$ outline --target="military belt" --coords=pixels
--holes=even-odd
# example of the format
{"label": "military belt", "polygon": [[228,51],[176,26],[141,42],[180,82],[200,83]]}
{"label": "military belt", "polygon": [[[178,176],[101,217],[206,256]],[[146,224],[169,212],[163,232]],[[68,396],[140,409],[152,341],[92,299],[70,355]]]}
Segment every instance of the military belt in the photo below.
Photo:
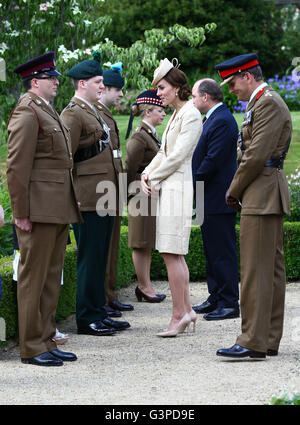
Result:
{"label": "military belt", "polygon": [[280,157],[281,158],[270,158],[264,166],[264,167],[268,167],[277,168],[279,170],[283,169],[284,159]]}
{"label": "military belt", "polygon": [[100,154],[105,148],[107,145],[100,140],[85,148],[78,149],[75,154],[74,157],[74,163],[76,163],[84,161],[89,159],[95,156]]}

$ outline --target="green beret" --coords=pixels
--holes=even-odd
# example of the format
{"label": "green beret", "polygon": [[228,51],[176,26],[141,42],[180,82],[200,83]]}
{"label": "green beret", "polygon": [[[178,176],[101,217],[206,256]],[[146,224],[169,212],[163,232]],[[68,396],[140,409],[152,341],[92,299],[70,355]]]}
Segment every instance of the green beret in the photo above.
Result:
{"label": "green beret", "polygon": [[101,53],[99,52],[94,52],[92,53],[93,59],[91,60],[85,60],[79,63],[74,66],[68,71],[67,71],[66,75],[74,79],[89,79],[96,76],[101,76],[103,75],[103,71],[101,65]]}
{"label": "green beret", "polygon": [[104,70],[103,75],[103,84],[107,86],[111,86],[119,88],[123,88],[125,81],[122,75],[121,76],[122,68],[122,64],[123,63],[119,62],[118,63],[111,65],[111,69],[107,70]]}

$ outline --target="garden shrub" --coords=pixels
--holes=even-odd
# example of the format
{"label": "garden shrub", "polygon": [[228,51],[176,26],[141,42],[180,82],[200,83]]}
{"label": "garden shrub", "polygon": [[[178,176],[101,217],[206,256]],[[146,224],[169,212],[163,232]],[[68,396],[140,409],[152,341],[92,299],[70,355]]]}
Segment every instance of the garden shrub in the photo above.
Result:
{"label": "garden shrub", "polygon": [[[7,338],[14,337],[17,333],[17,311],[16,284],[12,279],[12,257],[5,257],[0,260],[0,272],[2,276],[2,299],[0,302],[0,316],[5,319],[7,326],[6,334]],[[76,243],[71,231],[71,244],[67,246],[64,268],[64,283],[62,286],[56,316],[58,321],[66,318],[75,313],[76,307]],[[291,223],[287,222],[284,226],[284,246],[287,280],[299,279],[300,275],[300,223]],[[205,258],[204,254],[200,226],[192,226],[191,233],[189,253],[185,258],[189,268],[191,281],[204,281],[206,276],[205,265]],[[127,236],[128,230],[127,226],[122,226],[121,231],[120,246],[118,263],[117,284],[118,288],[125,287],[135,280],[136,277],[131,255],[132,250],[128,246],[128,240]],[[154,280],[167,280],[167,271],[161,254],[154,250],[152,251],[151,278]],[[236,226],[237,244],[237,249],[239,253],[239,225]]]}

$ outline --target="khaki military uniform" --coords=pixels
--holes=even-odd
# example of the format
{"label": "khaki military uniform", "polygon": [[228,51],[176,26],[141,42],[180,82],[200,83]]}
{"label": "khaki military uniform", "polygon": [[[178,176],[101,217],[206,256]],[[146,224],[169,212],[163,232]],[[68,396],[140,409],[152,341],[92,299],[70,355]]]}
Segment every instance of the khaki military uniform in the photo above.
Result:
{"label": "khaki military uniform", "polygon": [[[132,182],[141,180],[141,174],[156,155],[160,147],[160,142],[156,136],[145,122],[141,122],[140,126],[136,128],[126,146],[127,152],[125,163],[125,170],[127,173],[128,183],[129,187]],[[133,199],[129,199],[128,232],[128,246],[131,248],[155,248],[156,220],[156,203],[154,198],[146,195],[141,191],[138,196],[142,198],[140,202],[147,202],[148,206],[148,216],[137,215],[135,216],[130,214],[130,209],[133,204]],[[137,196],[134,191],[133,195]],[[136,204],[136,197],[135,199],[134,204]],[[130,195],[130,186],[129,193]]]}
{"label": "khaki military uniform", "polygon": [[284,308],[285,286],[286,282],[283,249],[283,220],[284,214],[289,214],[289,192],[284,170],[273,166],[266,166],[271,158],[276,159],[280,157],[287,147],[291,133],[292,126],[290,112],[282,99],[270,86],[266,86],[248,104],[242,127],[243,146],[245,150],[239,167],[229,188],[230,195],[242,202],[240,229],[242,334],[237,338],[237,344],[256,351],[265,352],[269,349],[277,350],[282,336]]}
{"label": "khaki military uniform", "polygon": [[[117,195],[116,199],[117,205],[116,214],[113,227],[106,270],[105,287],[107,304],[116,300],[117,300],[117,292],[116,288],[117,274],[117,267],[119,247],[120,236],[122,215],[122,211],[119,204],[120,197],[119,196],[119,190],[117,190]],[[114,120],[113,116],[108,108],[100,102],[96,106],[101,116],[110,128],[110,142],[113,153],[113,161],[117,176],[121,173],[123,173],[123,168],[121,156],[119,132],[116,121]],[[119,189],[119,184],[115,187]]]}
{"label": "khaki military uniform", "polygon": [[[100,116],[97,106],[91,105],[75,96],[61,114],[62,119],[70,129],[71,135],[72,147],[74,154],[74,181],[76,193],[85,223],[73,225],[78,248],[77,261],[77,286],[76,319],[78,327],[85,326],[108,317],[104,307],[106,300],[104,284],[111,235],[117,206],[116,202],[117,184],[117,171],[113,156],[113,151],[111,143],[103,144],[101,140],[105,140],[104,124]],[[110,189],[108,196],[99,186],[105,182],[110,182],[115,191]],[[108,207],[106,200],[101,207],[101,198],[109,196]],[[94,149],[101,147],[101,151],[97,153]]]}
{"label": "khaki military uniform", "polygon": [[54,318],[59,296],[61,277],[68,234],[69,223],[81,221],[81,217],[74,194],[72,172],[73,162],[69,131],[57,114],[44,100],[29,91],[21,97],[9,120],[8,131],[7,181],[12,205],[13,218],[28,218],[33,224],[31,232],[26,232],[16,227],[21,256],[18,271],[18,292],[19,338],[21,357],[30,358],[55,349],[56,345],[52,340],[56,330]]}

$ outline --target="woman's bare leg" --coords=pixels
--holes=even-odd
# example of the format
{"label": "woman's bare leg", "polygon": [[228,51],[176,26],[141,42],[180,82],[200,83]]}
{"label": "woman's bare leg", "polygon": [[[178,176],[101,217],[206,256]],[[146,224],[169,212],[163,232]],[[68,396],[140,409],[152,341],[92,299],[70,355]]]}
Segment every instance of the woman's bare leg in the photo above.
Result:
{"label": "woman's bare leg", "polygon": [[141,291],[150,297],[155,297],[156,294],[152,286],[150,277],[151,255],[151,248],[137,248],[133,249],[132,256],[133,263],[136,271],[138,282],[138,286]]}
{"label": "woman's bare leg", "polygon": [[172,317],[169,325],[168,330],[171,330],[175,328],[186,313],[188,313],[191,309],[189,300],[189,296],[187,296],[188,290],[189,274],[187,266],[184,259],[181,255],[165,253],[162,253],[167,268],[170,287],[172,298],[173,306],[172,313]]}

